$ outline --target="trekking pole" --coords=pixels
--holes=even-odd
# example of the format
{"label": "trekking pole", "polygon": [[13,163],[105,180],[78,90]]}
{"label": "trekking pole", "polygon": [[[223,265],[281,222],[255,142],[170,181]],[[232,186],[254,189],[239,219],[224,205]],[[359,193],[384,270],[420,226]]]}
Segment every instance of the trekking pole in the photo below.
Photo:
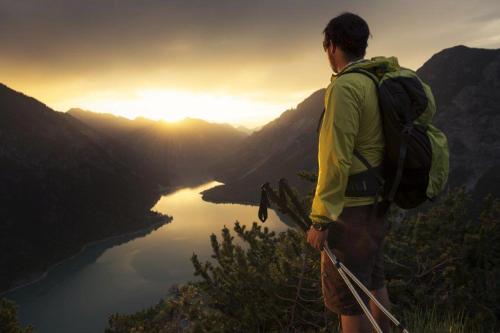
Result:
{"label": "trekking pole", "polygon": [[[258,215],[259,219],[264,223],[267,218],[267,208],[271,206],[268,197],[277,204],[283,213],[289,215],[300,228],[306,233],[312,223],[310,219],[304,211],[296,197],[286,181],[283,177],[279,182],[279,197],[268,183],[262,184],[261,200]],[[343,263],[338,260],[326,243],[323,249],[338,271],[340,275],[367,316],[377,333],[383,333],[352,284],[348,277],[348,275],[375,304],[403,333],[410,333],[376,298]],[[298,215],[289,208],[285,195],[288,195],[301,216]]]}
{"label": "trekking pole", "polygon": [[394,317],[377,299],[357,278],[351,271],[347,269],[344,264],[337,260],[333,253],[331,251],[328,246],[325,246],[326,252],[334,264],[336,259],[339,265],[339,266],[362,290],[376,305],[395,325],[398,328],[404,333],[410,333],[403,325],[403,324]]}
{"label": "trekking pole", "polygon": [[339,274],[342,278],[346,284],[365,314],[371,323],[373,327],[377,333],[383,333],[381,329],[371,313],[346,275],[344,271],[341,263],[336,257],[326,243],[323,249],[336,268]]}

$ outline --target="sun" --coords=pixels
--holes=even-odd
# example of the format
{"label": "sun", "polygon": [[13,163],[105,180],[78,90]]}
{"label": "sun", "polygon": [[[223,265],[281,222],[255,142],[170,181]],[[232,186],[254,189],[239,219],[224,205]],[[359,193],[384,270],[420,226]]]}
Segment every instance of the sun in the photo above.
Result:
{"label": "sun", "polygon": [[171,89],[166,90],[158,89],[143,89],[129,94],[105,92],[65,102],[66,108],[77,107],[92,111],[110,113],[133,119],[137,117],[144,117],[155,120],[163,120],[174,122],[187,118],[194,118],[203,119],[211,122],[228,123],[236,125],[257,126],[270,119],[276,117],[290,106],[287,105],[256,100],[245,97],[221,93],[195,92]]}

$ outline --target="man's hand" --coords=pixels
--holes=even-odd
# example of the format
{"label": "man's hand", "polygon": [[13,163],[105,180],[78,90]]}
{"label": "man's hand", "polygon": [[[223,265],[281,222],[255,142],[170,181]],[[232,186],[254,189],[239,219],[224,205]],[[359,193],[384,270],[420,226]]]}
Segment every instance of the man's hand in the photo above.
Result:
{"label": "man's hand", "polygon": [[307,232],[307,240],[309,244],[318,250],[321,251],[327,239],[328,235],[328,228],[322,231],[314,229],[316,228],[310,227],[308,231]]}

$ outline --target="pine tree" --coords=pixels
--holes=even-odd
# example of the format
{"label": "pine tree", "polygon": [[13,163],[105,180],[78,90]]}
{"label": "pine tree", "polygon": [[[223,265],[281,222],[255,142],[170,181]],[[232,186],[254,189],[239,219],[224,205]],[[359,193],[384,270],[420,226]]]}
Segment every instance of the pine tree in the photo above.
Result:
{"label": "pine tree", "polygon": [[[237,244],[231,231],[224,226],[219,239],[214,233],[210,237],[213,253],[211,260],[202,263],[194,253],[192,259],[197,280],[175,288],[174,296],[164,300],[154,307],[131,315],[112,315],[107,332],[247,332],[320,331],[337,332],[338,318],[325,310],[321,293],[319,253],[308,245],[302,232],[292,229],[276,234],[257,222],[248,229],[236,222],[232,232],[244,241],[242,245]],[[479,216],[471,213],[470,197],[462,187],[452,191],[428,210],[399,219],[401,211],[393,207],[389,217],[392,225],[385,242],[386,279],[393,306],[391,311],[408,324],[409,332],[490,332],[500,330],[500,300],[500,230],[499,226],[500,200],[487,196],[485,208]],[[302,200],[306,208],[310,203],[310,196]]]}
{"label": "pine tree", "polygon": [[33,332],[33,327],[30,325],[25,328],[22,327],[19,321],[17,311],[17,307],[13,302],[1,297],[0,302],[0,332],[5,333],[29,333]]}

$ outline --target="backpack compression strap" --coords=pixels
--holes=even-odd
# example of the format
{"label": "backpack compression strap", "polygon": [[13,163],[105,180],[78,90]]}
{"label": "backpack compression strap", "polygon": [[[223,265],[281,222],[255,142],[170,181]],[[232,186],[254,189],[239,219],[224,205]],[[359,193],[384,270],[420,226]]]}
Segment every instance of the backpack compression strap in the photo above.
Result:
{"label": "backpack compression strap", "polygon": [[382,196],[385,183],[385,179],[382,176],[367,160],[357,149],[353,149],[353,153],[366,167],[368,172],[372,174],[378,181],[379,185],[375,196],[375,202],[374,204],[375,212],[379,202],[379,197]]}
{"label": "backpack compression strap", "polygon": [[393,182],[388,196],[388,200],[392,202],[394,199],[397,190],[401,181],[408,145],[408,139],[410,135],[413,128],[413,123],[408,123],[410,124],[405,125],[402,131],[402,135],[399,154],[396,174]]}

